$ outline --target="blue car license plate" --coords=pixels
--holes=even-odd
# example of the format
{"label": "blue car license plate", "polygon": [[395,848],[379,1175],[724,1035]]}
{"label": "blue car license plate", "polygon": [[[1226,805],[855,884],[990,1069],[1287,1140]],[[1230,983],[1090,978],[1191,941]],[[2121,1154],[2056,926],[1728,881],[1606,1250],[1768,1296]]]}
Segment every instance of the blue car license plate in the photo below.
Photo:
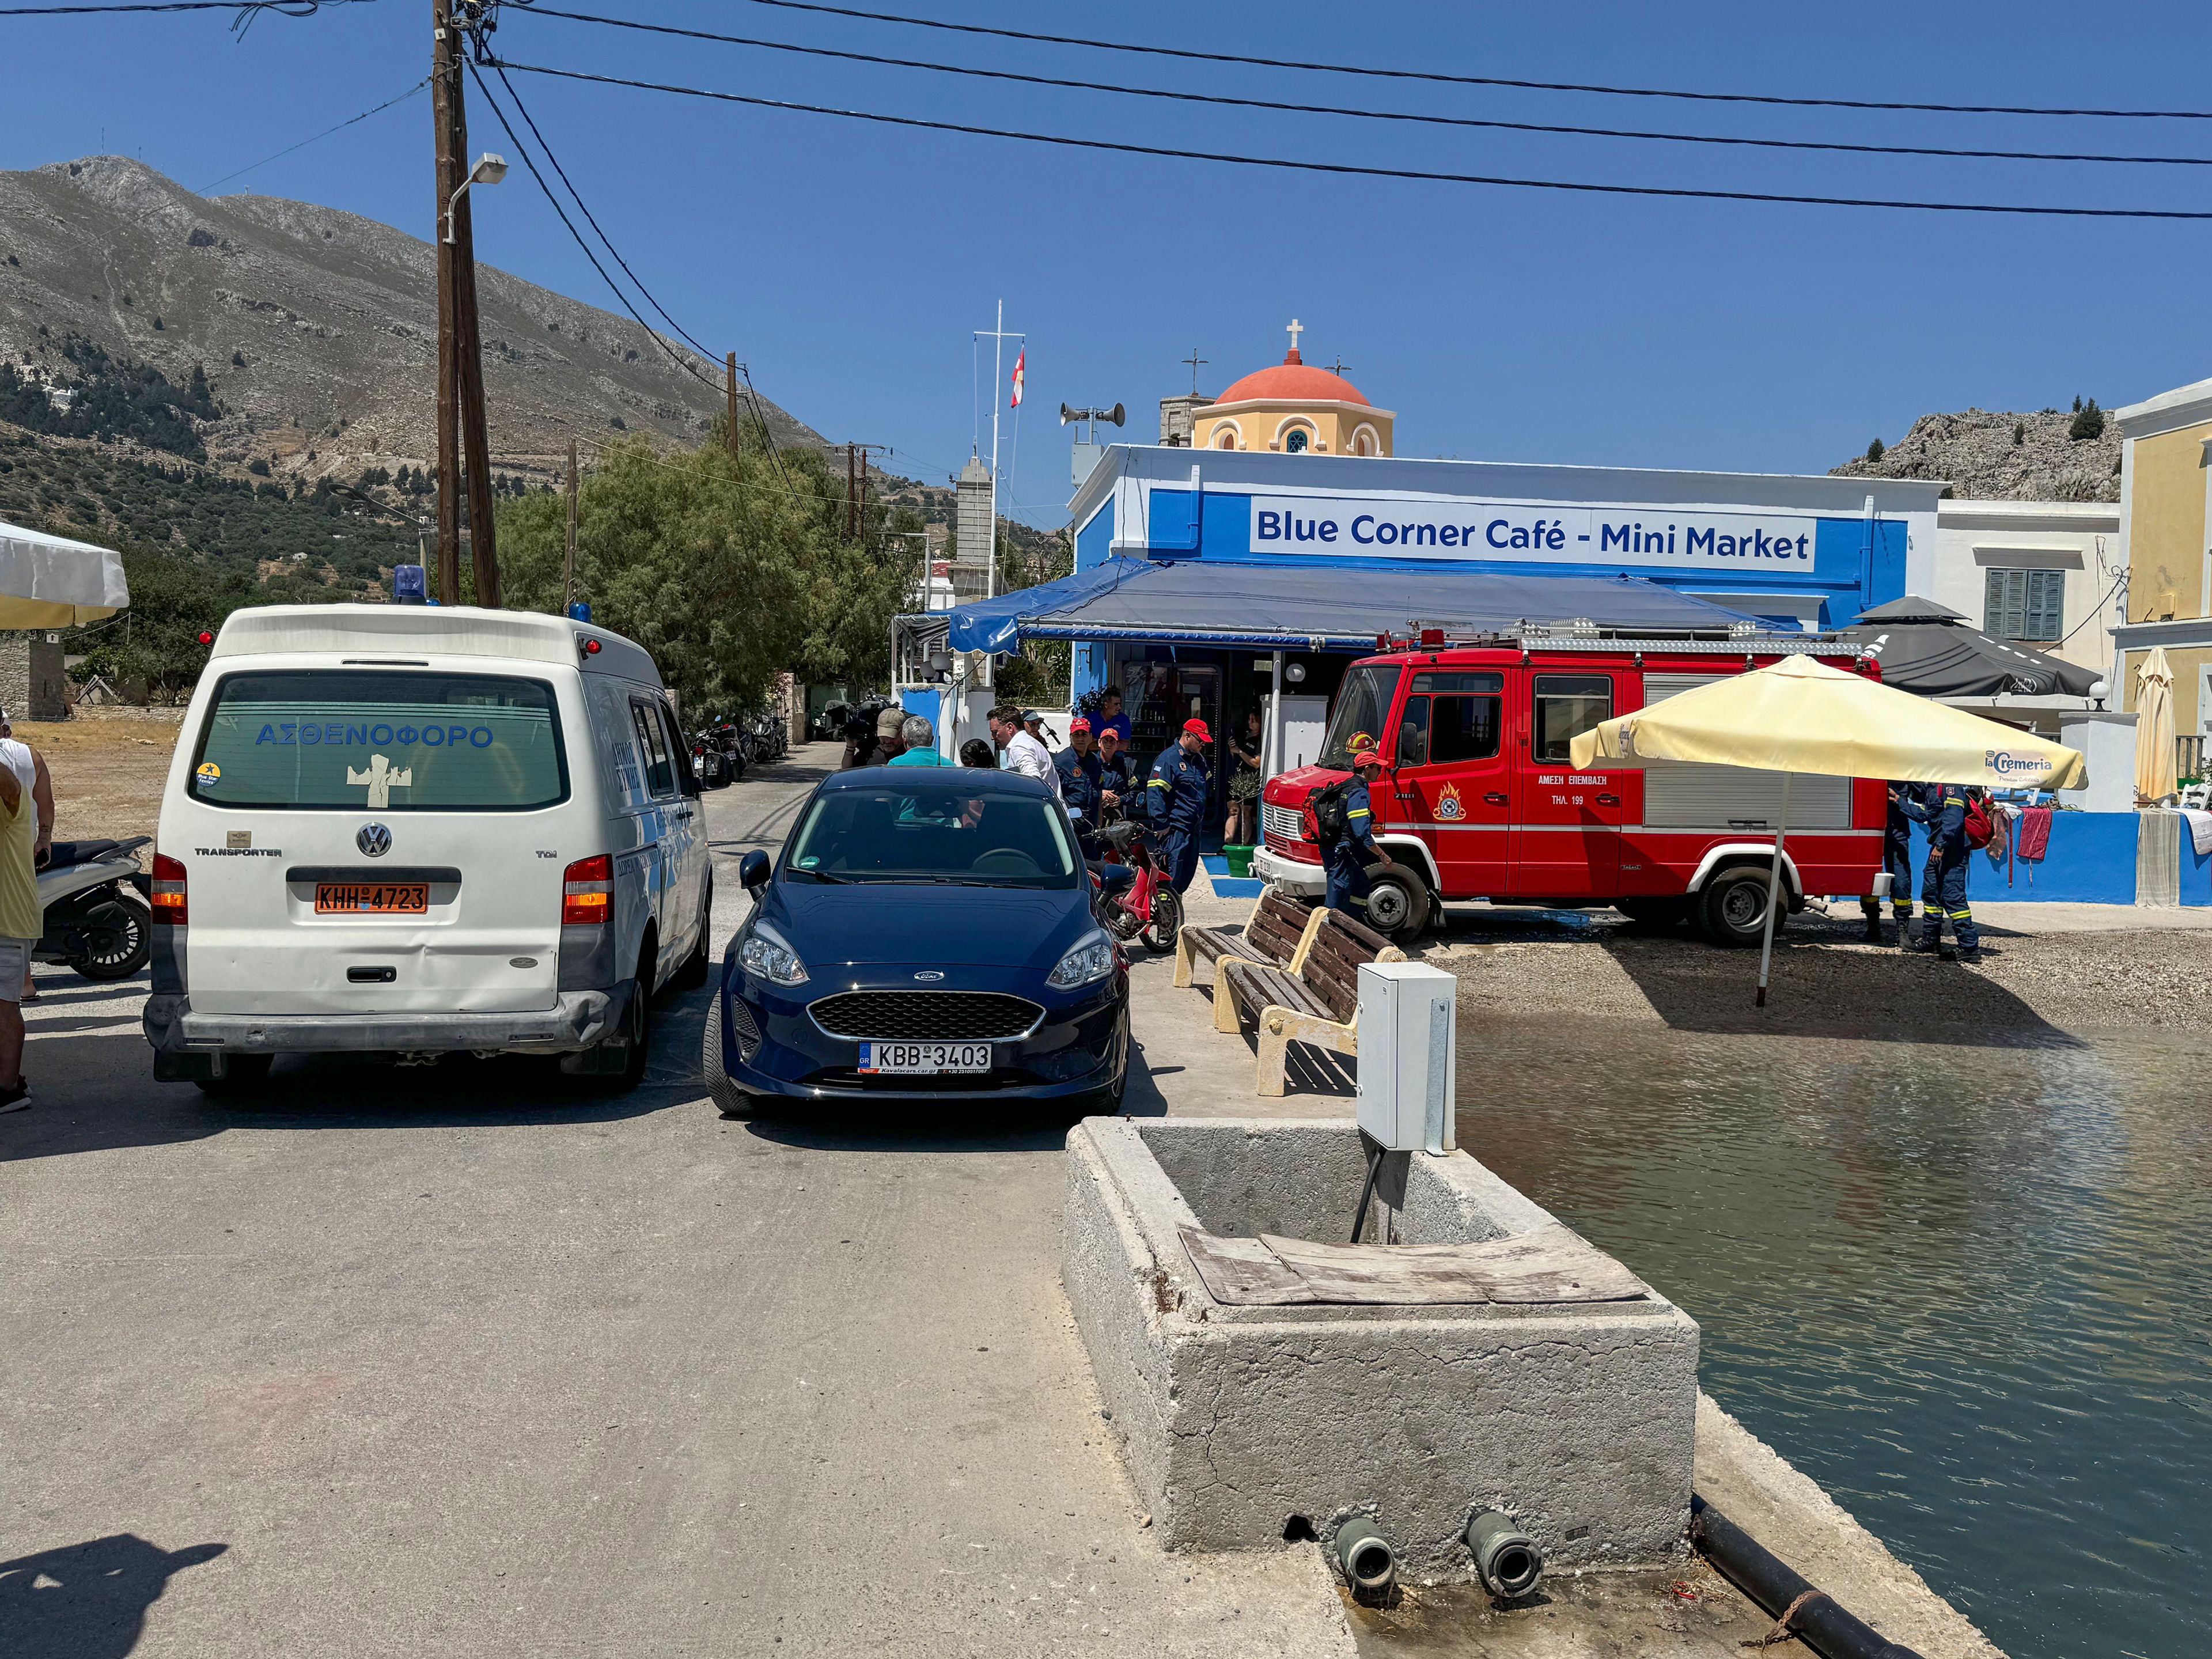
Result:
{"label": "blue car license plate", "polygon": [[992,1044],[987,1042],[867,1042],[860,1043],[859,1070],[864,1074],[927,1075],[942,1073],[984,1073],[991,1069]]}

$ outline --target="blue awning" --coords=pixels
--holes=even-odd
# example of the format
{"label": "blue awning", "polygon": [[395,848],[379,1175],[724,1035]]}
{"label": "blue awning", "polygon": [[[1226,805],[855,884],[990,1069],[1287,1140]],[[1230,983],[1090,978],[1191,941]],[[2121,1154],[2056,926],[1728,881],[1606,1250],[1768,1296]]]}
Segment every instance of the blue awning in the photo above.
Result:
{"label": "blue awning", "polygon": [[1381,634],[1439,625],[1455,633],[1505,633],[1529,624],[1559,626],[1584,619],[1607,633],[1721,633],[1753,618],[1643,579],[1453,569],[1435,565],[1294,566],[1114,558],[1055,581],[957,608],[949,614],[951,649],[1010,653],[1024,640],[1114,640],[1264,648],[1364,649]]}

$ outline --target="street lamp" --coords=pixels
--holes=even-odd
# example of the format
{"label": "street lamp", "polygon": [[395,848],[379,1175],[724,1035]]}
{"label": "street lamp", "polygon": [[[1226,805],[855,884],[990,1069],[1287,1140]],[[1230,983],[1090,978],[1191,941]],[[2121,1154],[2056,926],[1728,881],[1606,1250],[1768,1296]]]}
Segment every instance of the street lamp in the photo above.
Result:
{"label": "street lamp", "polygon": [[493,153],[486,153],[481,156],[450,199],[446,211],[443,239],[448,245],[454,242],[454,216],[462,197],[477,182],[495,185],[504,179],[509,164],[501,157]]}

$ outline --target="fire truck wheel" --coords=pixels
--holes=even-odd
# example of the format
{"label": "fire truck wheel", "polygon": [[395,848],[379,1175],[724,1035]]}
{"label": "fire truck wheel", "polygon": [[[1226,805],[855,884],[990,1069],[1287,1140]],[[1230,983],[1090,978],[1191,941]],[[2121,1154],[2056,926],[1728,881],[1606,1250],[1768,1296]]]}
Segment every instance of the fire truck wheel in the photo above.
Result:
{"label": "fire truck wheel", "polygon": [[[1740,866],[1720,872],[1709,880],[1698,899],[1698,918],[1701,930],[1711,943],[1724,947],[1756,945],[1762,941],[1771,872],[1755,866]],[[1778,929],[1785,918],[1778,917]]]}
{"label": "fire truck wheel", "polygon": [[1367,902],[1367,924],[1402,946],[1414,943],[1426,927],[1431,913],[1431,898],[1423,877],[1404,864],[1376,865],[1367,867],[1370,888]]}

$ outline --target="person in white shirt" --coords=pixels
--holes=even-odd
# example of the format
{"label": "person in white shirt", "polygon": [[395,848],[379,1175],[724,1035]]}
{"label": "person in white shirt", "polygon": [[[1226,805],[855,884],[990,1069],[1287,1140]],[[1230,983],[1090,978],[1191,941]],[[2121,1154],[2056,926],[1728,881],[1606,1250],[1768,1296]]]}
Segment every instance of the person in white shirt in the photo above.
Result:
{"label": "person in white shirt", "polygon": [[1038,780],[1052,790],[1056,799],[1060,799],[1060,781],[1048,750],[1040,740],[1024,729],[1021,709],[1009,706],[994,708],[987,716],[994,743],[1003,753],[1003,769]]}
{"label": "person in white shirt", "polygon": [[[55,813],[50,773],[43,757],[14,737],[10,714],[0,707],[0,761],[14,772],[22,787],[32,793],[37,813],[33,860],[34,867],[42,866],[50,858]],[[38,994],[27,961],[21,1000],[37,1000]]]}

